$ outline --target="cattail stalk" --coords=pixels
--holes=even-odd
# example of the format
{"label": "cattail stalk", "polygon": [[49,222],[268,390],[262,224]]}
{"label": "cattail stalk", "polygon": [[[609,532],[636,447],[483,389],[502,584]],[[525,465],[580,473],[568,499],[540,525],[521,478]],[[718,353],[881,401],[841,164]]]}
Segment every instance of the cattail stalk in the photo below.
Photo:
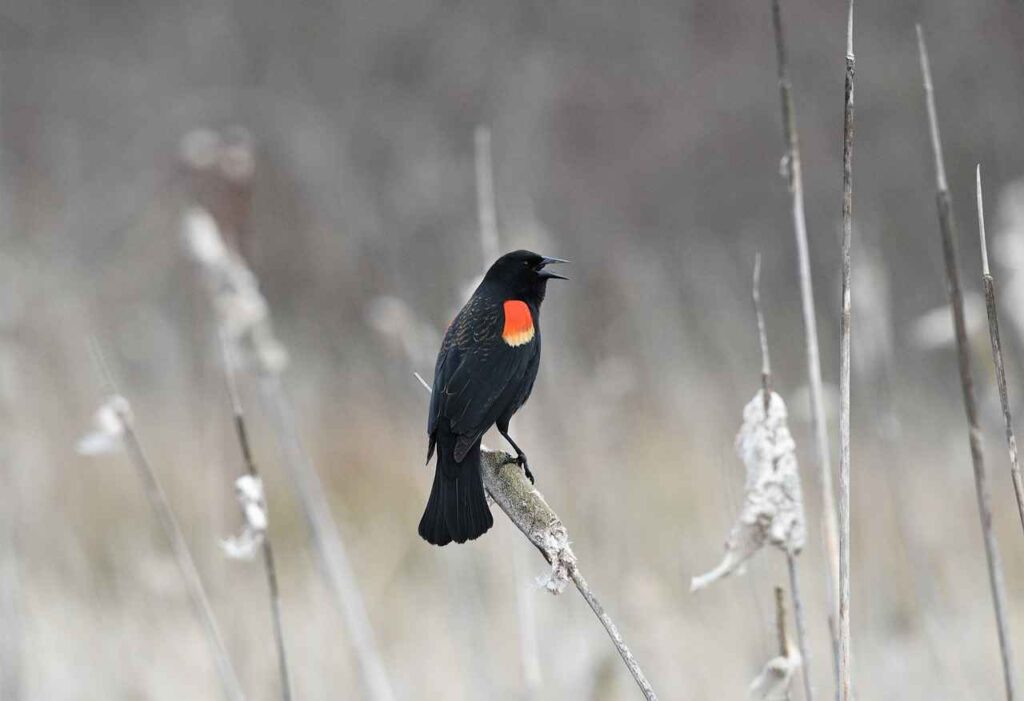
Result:
{"label": "cattail stalk", "polygon": [[[292,697],[290,678],[283,629],[277,571],[269,531],[263,535],[262,552],[270,602],[274,638],[277,655],[282,697],[283,701],[290,701]],[[231,405],[235,429],[247,474],[257,480],[260,476],[255,463],[249,440],[247,427],[237,386],[235,363],[232,356],[230,346],[221,334],[220,337],[227,389]]]}
{"label": "cattail stalk", "polygon": [[648,701],[656,701],[657,697],[651,685],[623,638],[616,625],[595,595],[579,569],[577,560],[570,546],[568,534],[560,519],[526,477],[522,469],[507,454],[497,451],[481,452],[481,469],[485,487],[496,503],[553,567],[546,589],[558,594],[569,580],[573,583],[601,623],[644,697]]}
{"label": "cattail stalk", "polygon": [[776,53],[783,131],[786,148],[784,167],[792,202],[792,217],[796,239],[802,314],[804,323],[811,410],[822,494],[823,528],[826,559],[828,622],[832,641],[833,667],[838,690],[839,645],[836,621],[836,584],[838,577],[838,563],[839,537],[822,384],[814,297],[811,273],[802,180],[802,169],[780,5],[779,0],[771,0]]}
{"label": "cattail stalk", "polygon": [[[779,656],[783,658],[788,658],[790,654],[789,645],[789,641],[786,626],[785,593],[782,587],[776,586],[774,589],[774,595],[776,615],[776,630],[779,649]],[[792,698],[787,684],[785,691],[785,701],[789,701]]]}
{"label": "cattail stalk", "polygon": [[977,205],[983,268],[983,282],[992,351],[998,390],[1003,414],[1011,468],[1011,477],[1021,522],[1024,528],[1024,479],[1022,479],[1017,446],[1008,397],[1006,378],[1001,345],[994,278],[990,273],[986,238],[980,166],[977,167]]}
{"label": "cattail stalk", "polygon": [[283,464],[305,516],[326,583],[342,615],[369,697],[377,701],[394,701],[394,694],[377,646],[357,581],[338,527],[332,516],[325,489],[300,437],[297,418],[279,376],[287,363],[287,352],[274,335],[266,301],[259,292],[257,279],[237,253],[228,249],[213,218],[201,210],[191,210],[185,215],[183,228],[188,246],[206,274],[212,305],[217,313],[219,328],[237,351],[236,356],[258,380],[262,400],[283,457]]}
{"label": "cattail stalk", "polygon": [[[813,691],[809,676],[810,660],[807,644],[804,613],[800,592],[796,558],[795,554],[787,550],[787,568],[789,576],[798,647],[802,660],[802,674],[805,701],[813,701]],[[770,357],[765,322],[761,304],[760,289],[761,257],[759,252],[755,258],[752,288],[752,296],[758,332],[762,363],[761,376],[765,410],[767,416],[771,400],[772,387]],[[789,653],[784,649],[779,653],[785,657]]]}
{"label": "cattail stalk", "polygon": [[274,432],[277,437],[289,474],[303,508],[328,586],[343,615],[350,641],[355,651],[370,698],[376,701],[394,701],[395,697],[376,642],[360,589],[337,525],[332,516],[323,485],[299,435],[298,423],[292,406],[277,374],[265,374],[260,377],[260,390]]}
{"label": "cattail stalk", "polygon": [[936,172],[938,221],[942,241],[950,305],[954,324],[959,369],[978,504],[1003,668],[1004,682],[1008,701],[1012,701],[1016,698],[1011,643],[1006,613],[1006,596],[1000,555],[992,524],[991,496],[984,460],[982,441],[972,380],[956,239],[956,227],[947,181],[937,118],[929,59],[922,29],[918,24],[917,33],[929,128]]}
{"label": "cattail stalk", "polygon": [[474,134],[475,174],[480,238],[485,271],[499,256],[499,237],[497,224],[491,141],[491,129],[485,126],[478,126]]}
{"label": "cattail stalk", "polygon": [[840,342],[840,400],[839,423],[840,449],[839,478],[839,543],[840,559],[839,564],[840,586],[839,596],[840,680],[840,701],[852,701],[851,643],[850,634],[850,496],[851,342],[852,320],[851,253],[853,230],[852,195],[852,152],[854,129],[854,89],[855,57],[853,49],[853,15],[854,1],[850,0],[848,11],[844,106],[843,149],[842,244],[842,288]]}
{"label": "cattail stalk", "polygon": [[[131,415],[126,403],[119,403],[117,412],[126,451],[143,484],[148,501],[168,541],[192,604],[203,626],[221,683],[224,695],[230,701],[244,701],[245,696],[201,579],[184,537],[162,485],[135,432]],[[98,347],[94,342],[93,353],[103,373],[110,396],[118,396],[113,380]]]}

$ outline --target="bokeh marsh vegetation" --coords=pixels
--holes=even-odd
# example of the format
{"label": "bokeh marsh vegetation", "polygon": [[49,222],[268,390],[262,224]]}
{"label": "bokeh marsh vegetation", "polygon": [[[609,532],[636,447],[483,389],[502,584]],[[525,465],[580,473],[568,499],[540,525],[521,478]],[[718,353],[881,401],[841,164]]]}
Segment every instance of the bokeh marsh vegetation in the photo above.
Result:
{"label": "bokeh marsh vegetation", "polygon": [[[787,580],[779,557],[755,558],[747,573],[691,597],[688,580],[716,560],[741,496],[743,469],[732,448],[741,410],[759,381],[760,359],[750,299],[750,265],[759,250],[775,387],[790,406],[808,504],[809,536],[800,571],[819,696],[831,689],[818,506],[788,192],[778,170],[782,145],[769,2],[374,2],[218,2],[208,4],[0,2],[0,493],[16,578],[17,626],[4,628],[19,644],[22,699],[219,698],[216,676],[172,560],[125,458],[84,459],[73,452],[104,387],[87,349],[90,336],[100,338],[195,557],[244,685],[253,698],[275,698],[276,669],[263,574],[257,565],[225,561],[217,543],[239,526],[231,482],[241,470],[207,293],[179,238],[182,212],[197,201],[237,225],[237,242],[258,275],[291,362],[283,377],[354,564],[392,683],[400,699],[527,698],[518,644],[517,589],[534,595],[542,682],[537,698],[630,699],[633,685],[583,601],[537,591],[531,578],[547,568],[506,520],[471,547],[429,548],[415,534],[432,474],[424,468],[426,396],[410,373],[430,374],[439,336],[482,267],[474,182],[474,129],[491,127],[501,247],[526,247],[573,260],[572,281],[552,290],[544,310],[545,356],[535,396],[515,424],[541,489],[568,526],[589,579],[664,698],[737,699],[776,647],[772,587]],[[1023,416],[1024,282],[1024,9],[1004,0],[965,2],[867,3],[857,11],[857,104],[853,372],[853,635],[858,695],[875,699],[999,698],[1002,687],[953,348],[917,320],[946,301],[913,23],[926,26],[968,296],[982,290],[972,200],[975,162],[984,163],[993,271],[998,279],[1010,396]],[[833,389],[838,377],[842,93],[845,4],[794,0],[784,5],[802,156],[824,375]],[[267,488],[296,698],[360,698],[358,668],[324,584],[254,386],[242,383],[253,445]],[[982,308],[967,304],[978,394],[1014,631],[1024,631],[1024,563]],[[204,128],[255,154],[251,181],[227,193],[182,166],[182,139]],[[528,577],[514,576],[513,550],[527,550]],[[829,403],[833,451],[837,450],[834,388]]]}

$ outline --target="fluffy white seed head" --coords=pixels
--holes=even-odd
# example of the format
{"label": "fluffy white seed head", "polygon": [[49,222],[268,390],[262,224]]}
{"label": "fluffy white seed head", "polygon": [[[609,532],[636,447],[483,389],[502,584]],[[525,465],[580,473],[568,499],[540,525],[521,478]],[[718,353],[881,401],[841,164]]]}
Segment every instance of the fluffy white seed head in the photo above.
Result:
{"label": "fluffy white seed head", "polygon": [[790,554],[800,553],[806,541],[806,529],[795,443],[788,429],[785,403],[778,394],[772,393],[766,413],[763,393],[759,391],[744,409],[742,425],[736,439],[736,449],[747,470],[743,505],[726,543],[726,553],[720,564],[710,572],[691,580],[691,591],[696,591],[738,570],[744,562],[766,544],[771,544]]}
{"label": "fluffy white seed head", "polygon": [[221,545],[227,557],[232,559],[251,560],[258,552],[266,535],[268,524],[267,510],[262,482],[257,476],[245,475],[238,478],[235,483],[236,493],[245,521],[244,527],[240,534],[221,541]]}
{"label": "fluffy white seed head", "polygon": [[94,455],[114,453],[121,449],[123,436],[127,428],[131,425],[133,418],[129,402],[122,395],[113,395],[102,403],[95,413],[93,419],[93,429],[81,438],[76,445],[76,451],[83,455]]}

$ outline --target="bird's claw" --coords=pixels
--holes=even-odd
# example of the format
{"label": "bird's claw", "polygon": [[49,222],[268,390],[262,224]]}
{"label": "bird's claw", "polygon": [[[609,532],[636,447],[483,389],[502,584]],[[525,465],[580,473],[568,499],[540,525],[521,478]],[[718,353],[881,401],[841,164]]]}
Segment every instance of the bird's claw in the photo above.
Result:
{"label": "bird's claw", "polygon": [[505,464],[515,464],[523,468],[525,475],[531,484],[535,484],[535,479],[529,468],[527,459],[525,455],[522,453],[515,457],[509,457]]}

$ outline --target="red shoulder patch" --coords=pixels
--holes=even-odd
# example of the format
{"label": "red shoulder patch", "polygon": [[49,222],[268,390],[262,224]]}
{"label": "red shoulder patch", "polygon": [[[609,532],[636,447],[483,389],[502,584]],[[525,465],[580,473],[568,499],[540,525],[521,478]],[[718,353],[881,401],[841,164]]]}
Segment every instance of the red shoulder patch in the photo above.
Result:
{"label": "red shoulder patch", "polygon": [[523,345],[531,341],[535,335],[535,331],[531,312],[527,304],[520,300],[506,300],[503,305],[504,317],[504,325],[502,333],[502,337],[506,344],[513,347]]}

